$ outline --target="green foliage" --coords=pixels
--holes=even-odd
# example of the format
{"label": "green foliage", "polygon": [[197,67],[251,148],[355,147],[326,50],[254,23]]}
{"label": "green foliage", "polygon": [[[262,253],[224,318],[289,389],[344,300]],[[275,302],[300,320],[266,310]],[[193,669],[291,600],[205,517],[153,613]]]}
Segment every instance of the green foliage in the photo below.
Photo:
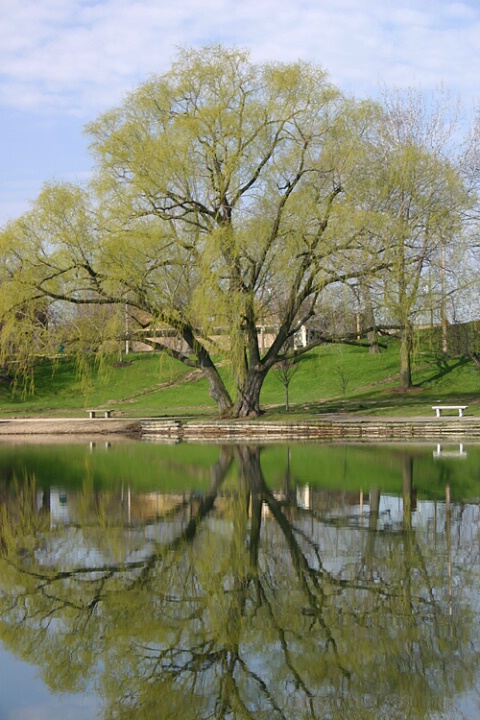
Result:
{"label": "green foliage", "polygon": [[[79,351],[103,352],[121,336],[117,306],[127,305],[132,332],[150,324],[154,338],[149,341],[175,358],[202,371],[221,413],[250,416],[260,413],[259,396],[264,378],[281,357],[284,344],[313,310],[318,296],[327,285],[358,274],[359,236],[366,214],[357,212],[349,174],[362,160],[361,141],[369,115],[378,111],[370,104],[347,99],[328,81],[324,69],[306,63],[254,65],[245,52],[212,46],[198,50],[181,50],[170,71],[139,86],[118,106],[87,126],[97,167],[91,185],[85,189],[66,184],[46,186],[31,212],[8,227],[4,237],[5,263],[12,287],[2,287],[6,313],[13,311],[11,301],[17,284],[30,300],[41,296],[61,305],[60,324],[70,327]],[[221,350],[229,359],[233,381],[233,398],[224,384],[211,350],[219,347],[210,335],[218,333],[223,339]],[[256,326],[267,318],[276,328],[276,341],[266,354],[260,352]],[[178,350],[165,339],[165,327],[182,343]],[[89,308],[72,316],[64,308],[68,303]]]}
{"label": "green foliage", "polygon": [[[444,254],[451,258],[464,229],[466,213],[476,200],[453,154],[446,152],[453,135],[445,130],[441,111],[426,113],[421,96],[387,97],[382,105],[346,97],[328,80],[325,70],[308,62],[253,64],[247,52],[213,45],[195,50],[181,50],[169,71],[138,86],[122,103],[87,125],[96,171],[87,187],[58,182],[46,185],[30,212],[8,225],[0,237],[0,359],[14,358],[27,389],[33,385],[31,357],[61,344],[80,354],[80,363],[88,370],[82,353],[118,353],[124,341],[140,340],[203,374],[205,388],[223,416],[245,417],[259,415],[262,387],[272,368],[282,360],[296,333],[307,323],[320,327],[327,340],[353,340],[366,332],[375,346],[375,327],[394,323],[402,330],[399,386],[411,387],[412,328],[417,317],[436,303],[444,321],[446,296]],[[343,294],[356,304],[357,333],[352,332],[351,313],[334,327],[326,321],[332,296]],[[39,302],[49,311],[48,333],[35,322]],[[267,350],[259,343],[259,327],[269,325],[274,338]],[[305,349],[288,350],[292,360],[301,356]],[[429,293],[422,291],[428,273]],[[219,363],[228,362],[227,374]]]}

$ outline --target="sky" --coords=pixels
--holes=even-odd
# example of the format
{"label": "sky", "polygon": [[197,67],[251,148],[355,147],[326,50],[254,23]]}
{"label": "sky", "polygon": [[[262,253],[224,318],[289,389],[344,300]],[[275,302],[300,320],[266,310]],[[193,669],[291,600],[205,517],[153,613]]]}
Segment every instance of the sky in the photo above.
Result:
{"label": "sky", "polygon": [[180,47],[198,47],[215,42],[248,49],[254,62],[307,60],[325,68],[339,88],[358,97],[378,97],[382,87],[416,87],[428,91],[442,86],[463,102],[465,117],[469,117],[480,98],[480,1],[420,0],[0,0],[0,227],[29,209],[45,182],[56,181],[86,182],[93,169],[84,125],[105,110],[120,104],[127,93],[154,74],[166,72]]}

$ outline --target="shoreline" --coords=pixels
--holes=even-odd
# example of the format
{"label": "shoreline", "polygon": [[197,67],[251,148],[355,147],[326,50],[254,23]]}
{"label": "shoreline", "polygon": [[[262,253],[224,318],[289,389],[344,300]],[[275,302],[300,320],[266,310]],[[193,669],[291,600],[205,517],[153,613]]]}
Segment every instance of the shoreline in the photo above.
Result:
{"label": "shoreline", "polygon": [[17,418],[13,419],[0,419],[0,437],[25,436],[57,436],[61,435],[94,437],[106,435],[140,436],[141,429],[140,420],[131,418],[125,419],[114,418],[106,419],[100,418],[96,419],[70,418]]}
{"label": "shoreline", "polygon": [[369,442],[391,440],[427,440],[432,441],[469,439],[480,442],[480,418],[445,416],[440,418],[422,417],[383,417],[336,415],[321,415],[316,420],[284,422],[260,420],[243,421],[179,419],[125,418],[92,419],[76,418],[38,418],[0,419],[0,440],[6,441],[10,438],[23,438],[34,437],[38,441],[61,437],[91,441],[100,436],[155,441],[205,443],[245,443],[320,442],[351,440]]}

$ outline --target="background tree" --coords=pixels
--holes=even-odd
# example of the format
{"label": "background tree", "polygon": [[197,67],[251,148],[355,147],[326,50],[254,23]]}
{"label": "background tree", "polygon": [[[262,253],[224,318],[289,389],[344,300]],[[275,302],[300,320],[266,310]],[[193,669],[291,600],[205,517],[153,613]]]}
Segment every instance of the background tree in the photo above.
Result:
{"label": "background tree", "polygon": [[438,298],[442,325],[446,323],[446,286],[444,280],[447,248],[454,248],[461,242],[463,227],[463,216],[472,199],[454,152],[453,136],[456,130],[456,115],[441,94],[432,100],[413,90],[385,94],[383,111],[372,142],[371,171],[366,177],[365,187],[370,196],[372,241],[384,257],[386,270],[380,275],[381,299],[385,320],[400,325],[400,387],[406,389],[412,386],[411,364],[414,325],[416,320],[425,309],[423,290],[430,272],[439,288]]}
{"label": "background tree", "polygon": [[284,388],[285,392],[285,409],[287,413],[290,409],[289,394],[290,383],[298,368],[298,363],[293,358],[292,360],[286,352],[281,360],[279,360],[274,367],[274,371],[277,378]]}

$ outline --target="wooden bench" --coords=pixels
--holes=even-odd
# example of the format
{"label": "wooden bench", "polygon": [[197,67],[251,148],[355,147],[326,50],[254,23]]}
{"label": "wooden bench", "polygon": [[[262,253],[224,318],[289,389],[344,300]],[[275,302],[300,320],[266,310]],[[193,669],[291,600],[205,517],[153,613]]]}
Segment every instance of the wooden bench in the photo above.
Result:
{"label": "wooden bench", "polygon": [[91,409],[93,410],[88,410],[89,416],[90,419],[94,419],[96,417],[96,413],[103,413],[105,418],[109,418],[111,417],[111,413],[112,411],[108,409],[100,409],[102,410],[96,409]]}
{"label": "wooden bench", "polygon": [[432,406],[432,409],[436,411],[436,417],[441,417],[441,412],[444,410],[458,410],[459,417],[464,417],[464,411],[469,407],[466,405],[438,405],[436,406]]}

